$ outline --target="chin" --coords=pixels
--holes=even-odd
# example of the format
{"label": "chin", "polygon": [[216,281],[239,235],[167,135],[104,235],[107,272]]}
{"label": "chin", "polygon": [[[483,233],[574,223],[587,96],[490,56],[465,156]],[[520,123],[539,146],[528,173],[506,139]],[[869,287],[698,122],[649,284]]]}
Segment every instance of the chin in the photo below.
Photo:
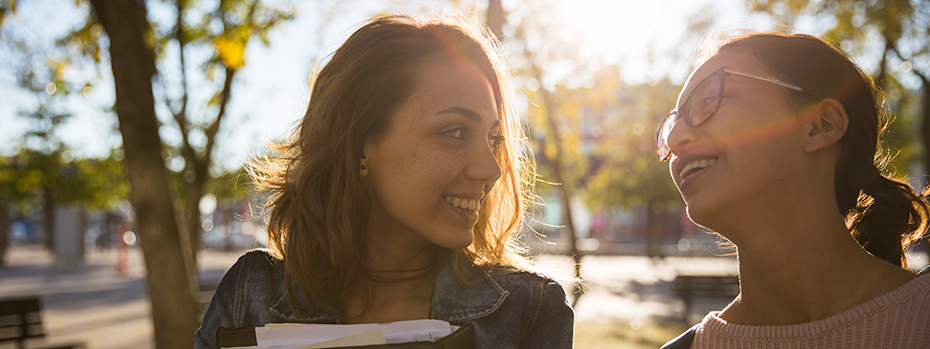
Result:
{"label": "chin", "polygon": [[442,237],[433,242],[437,246],[453,250],[458,249],[463,249],[469,247],[473,242],[473,237],[470,228],[467,232],[462,232],[456,231],[452,232],[456,235]]}
{"label": "chin", "polygon": [[466,239],[468,240],[458,241],[453,241],[445,243],[439,246],[453,250],[458,249],[464,249],[468,247],[473,243],[473,239]]}

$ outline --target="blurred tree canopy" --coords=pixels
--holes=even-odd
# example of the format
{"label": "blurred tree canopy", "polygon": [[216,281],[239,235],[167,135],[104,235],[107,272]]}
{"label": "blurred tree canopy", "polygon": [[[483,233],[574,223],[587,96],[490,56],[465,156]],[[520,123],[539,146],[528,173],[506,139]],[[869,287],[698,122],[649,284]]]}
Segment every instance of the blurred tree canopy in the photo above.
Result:
{"label": "blurred tree canopy", "polygon": [[71,205],[87,209],[105,211],[113,208],[127,196],[128,186],[124,170],[118,156],[112,155],[104,159],[85,159],[65,161],[61,152],[46,153],[41,151],[22,147],[17,155],[6,157],[0,157],[0,197],[4,198],[0,205],[0,223],[0,267],[6,264],[4,258],[6,251],[9,225],[12,221],[10,208],[27,215],[39,211],[43,212],[46,243],[50,245],[54,233],[54,210],[59,205]]}
{"label": "blurred tree canopy", "polygon": [[[53,81],[43,89],[62,89],[74,84],[78,89],[93,85],[77,83],[61,73],[76,66],[112,67],[116,88],[116,110],[124,150],[115,154],[122,156],[132,188],[131,195],[136,214],[149,277],[165,281],[149,284],[158,347],[188,347],[192,345],[190,334],[197,328],[196,279],[192,246],[199,246],[200,221],[199,202],[208,186],[217,136],[228,113],[227,107],[233,94],[236,73],[248,62],[245,53],[250,42],[269,43],[268,31],[284,21],[293,18],[293,5],[288,2],[267,3],[262,1],[219,0],[215,2],[192,0],[134,2],[130,1],[77,1],[78,8],[87,11],[85,20],[57,42],[55,48],[63,53],[54,76],[40,81]],[[50,151],[45,154],[59,154],[69,171],[75,173],[91,165],[112,165],[115,157],[105,160],[71,160],[67,152]],[[35,111],[41,114],[47,129],[52,131],[65,120],[66,115],[46,115],[43,103]],[[0,24],[17,9],[16,0],[0,3]],[[166,162],[173,164],[182,181],[174,187],[166,176]],[[163,143],[158,131],[181,136]],[[88,200],[96,199],[90,190],[73,194]],[[12,171],[17,175],[36,173],[19,168]],[[24,47],[36,46],[41,43],[22,41]],[[108,176],[90,176],[104,181]],[[177,210],[176,198],[184,210]],[[224,172],[212,170],[213,177]],[[225,190],[230,197],[235,191]]]}
{"label": "blurred tree canopy", "polygon": [[[674,105],[680,86],[666,78],[655,83],[625,84],[618,67],[583,60],[577,56],[578,34],[566,28],[571,28],[550,13],[557,10],[552,2],[533,2],[534,6],[514,8],[509,12],[510,35],[514,40],[505,42],[513,51],[510,55],[516,81],[529,101],[527,116],[542,180],[552,180],[552,161],[559,153],[562,170],[558,179],[591,208],[622,207],[674,208],[682,206],[680,197],[667,172],[667,165],[656,160],[654,133],[655,127]],[[698,16],[687,23],[691,33],[706,32],[710,25],[707,16]],[[663,54],[683,60],[678,51]],[[553,130],[559,131],[560,143],[552,139]],[[552,123],[545,118],[548,113],[555,117]],[[692,41],[700,38],[688,36],[683,40]],[[543,193],[552,189],[545,186],[539,189]],[[558,76],[552,70],[564,72]]]}
{"label": "blurred tree canopy", "polygon": [[909,171],[914,163],[919,163],[924,171],[930,168],[930,68],[930,2],[919,0],[871,0],[867,1],[847,0],[825,1],[795,0],[746,0],[752,10],[783,18],[789,23],[804,18],[812,18],[823,24],[825,29],[821,36],[837,43],[850,54],[866,59],[875,59],[878,63],[872,74],[877,84],[885,90],[889,104],[896,118],[885,139],[898,156],[894,163],[899,170]]}
{"label": "blurred tree canopy", "polygon": [[1,266],[7,242],[11,208],[25,215],[42,212],[45,243],[51,249],[55,234],[55,212],[59,205],[69,205],[92,210],[110,210],[127,195],[128,185],[117,150],[104,159],[74,159],[72,150],[59,137],[59,127],[73,117],[65,104],[68,99],[86,91],[83,83],[67,80],[64,76],[69,63],[59,55],[50,54],[51,49],[40,43],[32,43],[20,36],[6,36],[2,47],[17,54],[23,59],[9,63],[8,67],[16,77],[17,84],[27,97],[18,111],[19,116],[27,122],[27,127],[17,147],[18,153],[8,157],[0,157],[0,197],[4,198],[0,206],[0,253]]}
{"label": "blurred tree canopy", "polygon": [[682,207],[681,198],[669,175],[667,164],[657,160],[654,134],[656,125],[674,104],[681,86],[664,79],[656,83],[644,83],[616,89],[617,102],[611,106],[610,117],[602,121],[605,129],[603,140],[596,145],[595,154],[604,159],[603,164],[587,183],[587,199],[591,207],[603,207],[616,206],[627,208],[645,206],[649,209],[673,208]]}
{"label": "blurred tree canopy", "polygon": [[[189,240],[195,255],[200,242],[201,231],[199,203],[204,194],[209,181],[224,171],[215,169],[214,159],[215,147],[223,123],[228,123],[228,106],[233,92],[236,73],[247,63],[245,56],[249,43],[258,42],[266,45],[270,44],[268,34],[278,24],[293,18],[294,6],[286,2],[269,5],[261,1],[230,1],[207,2],[196,0],[173,1],[149,1],[144,4],[148,13],[158,14],[145,18],[146,40],[155,55],[154,69],[156,78],[153,85],[158,103],[159,126],[165,134],[178,136],[166,138],[163,144],[163,157],[180,179],[176,188]],[[108,62],[109,58],[105,50],[106,32],[94,12],[89,12],[86,21],[57,41],[58,46],[69,53],[68,65],[89,61],[99,64]]]}
{"label": "blurred tree canopy", "polygon": [[45,192],[50,190],[55,195],[53,202],[59,204],[69,204],[93,210],[107,210],[115,208],[117,204],[127,196],[128,184],[118,153],[103,159],[82,159],[66,161],[60,152],[47,153],[23,147],[18,154],[10,157],[0,157],[0,194],[20,211],[27,213],[37,211],[43,203]]}

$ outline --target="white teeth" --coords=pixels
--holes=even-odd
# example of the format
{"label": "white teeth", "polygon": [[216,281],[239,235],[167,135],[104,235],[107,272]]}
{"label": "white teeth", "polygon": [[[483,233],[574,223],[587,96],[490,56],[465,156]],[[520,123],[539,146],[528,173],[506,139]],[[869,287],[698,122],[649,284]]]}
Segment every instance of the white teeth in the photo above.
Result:
{"label": "white teeth", "polygon": [[717,159],[699,159],[701,160],[696,160],[689,163],[684,166],[680,172],[679,178],[684,178],[686,174],[695,169],[700,169],[708,167],[715,163]]}
{"label": "white teeth", "polygon": [[466,199],[455,197],[447,196],[444,197],[445,201],[454,207],[457,207],[465,210],[476,211],[480,207],[479,201],[477,200]]}

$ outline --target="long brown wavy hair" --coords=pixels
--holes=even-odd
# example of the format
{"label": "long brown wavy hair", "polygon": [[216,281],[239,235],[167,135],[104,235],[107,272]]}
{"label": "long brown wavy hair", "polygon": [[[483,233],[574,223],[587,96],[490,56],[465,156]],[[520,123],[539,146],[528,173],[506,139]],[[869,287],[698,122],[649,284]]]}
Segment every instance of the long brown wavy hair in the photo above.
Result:
{"label": "long brown wavy hair", "polygon": [[529,267],[517,235],[524,230],[525,204],[532,194],[534,164],[521,121],[513,112],[509,71],[501,53],[500,44],[486,26],[465,18],[455,17],[428,19],[405,16],[388,16],[373,19],[352,34],[314,77],[307,112],[287,143],[271,146],[277,155],[254,159],[250,164],[250,173],[260,189],[269,195],[264,208],[270,210],[267,230],[271,249],[284,263],[288,302],[298,314],[306,311],[295,297],[299,291],[310,300],[323,304],[335,304],[340,311],[347,292],[361,285],[368,258],[365,232],[371,201],[361,183],[359,169],[364,137],[384,131],[391,114],[411,93],[415,83],[415,70],[425,62],[437,59],[469,63],[479,68],[491,84],[499,114],[504,141],[495,153],[502,175],[481,206],[472,245],[450,253],[453,269],[461,281],[463,268]]}

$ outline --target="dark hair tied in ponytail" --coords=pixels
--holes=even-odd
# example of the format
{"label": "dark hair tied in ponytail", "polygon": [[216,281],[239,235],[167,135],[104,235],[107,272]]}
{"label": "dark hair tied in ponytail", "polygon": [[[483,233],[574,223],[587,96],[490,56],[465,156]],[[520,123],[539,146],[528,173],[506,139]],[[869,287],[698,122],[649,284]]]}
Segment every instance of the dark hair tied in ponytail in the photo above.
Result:
{"label": "dark hair tied in ponytail", "polygon": [[923,236],[930,218],[930,207],[905,181],[881,175],[889,159],[881,145],[881,137],[889,120],[881,92],[873,83],[870,77],[863,71],[844,53],[835,46],[816,37],[802,34],[788,34],[771,32],[750,34],[730,40],[719,47],[717,51],[738,50],[752,54],[776,76],[803,88],[806,94],[789,94],[789,98],[800,108],[817,103],[825,98],[832,98],[840,101],[848,116],[848,125],[834,178],[836,199],[840,213],[846,217],[846,223],[855,239],[870,253],[895,265],[906,267],[903,251],[904,247]]}
{"label": "dark hair tied in ponytail", "polygon": [[883,176],[876,167],[872,166],[862,180],[861,192],[856,205],[847,215],[847,223],[856,239],[868,252],[893,264],[907,268],[903,248],[923,236],[930,213],[926,202],[913,191],[909,185],[901,181]]}

